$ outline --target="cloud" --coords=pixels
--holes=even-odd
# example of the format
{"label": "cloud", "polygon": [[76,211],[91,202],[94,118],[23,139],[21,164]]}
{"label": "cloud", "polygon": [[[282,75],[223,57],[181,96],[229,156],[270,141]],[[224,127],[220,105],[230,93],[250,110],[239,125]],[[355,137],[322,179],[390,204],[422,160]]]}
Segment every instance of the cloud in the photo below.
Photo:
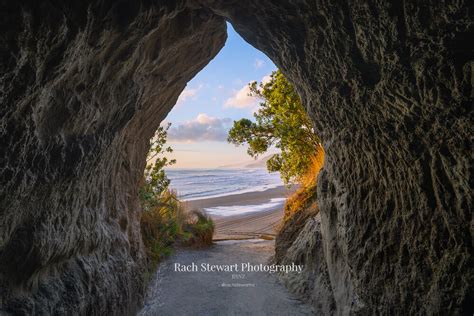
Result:
{"label": "cloud", "polygon": [[[250,92],[249,85],[247,84],[237,91],[236,90],[233,96],[227,99],[224,105],[225,108],[237,108],[241,109],[245,108],[249,108],[255,111],[259,104],[258,99],[252,96],[249,96]],[[264,84],[268,83],[272,79],[270,74],[263,77],[260,82]]]}
{"label": "cloud", "polygon": [[247,108],[253,108],[257,104],[257,100],[255,97],[249,96],[250,92],[250,90],[248,84],[245,84],[240,90],[236,91],[232,97],[227,99],[224,105],[224,107],[229,108],[240,108],[238,109]]}
{"label": "cloud", "polygon": [[271,78],[271,75],[268,75],[264,76],[261,80],[261,81],[264,85],[269,82],[270,82]]}
{"label": "cloud", "polygon": [[208,141],[226,141],[228,132],[233,121],[229,118],[216,118],[203,113],[200,113],[195,119],[180,123],[176,126],[172,125],[168,131],[168,141],[175,142],[185,142]]}
{"label": "cloud", "polygon": [[194,88],[190,88],[186,87],[181,93],[177,100],[176,104],[180,104],[185,102],[189,99],[191,99],[196,100],[198,92],[202,89],[203,85],[204,84],[200,84],[198,87]]}
{"label": "cloud", "polygon": [[257,58],[256,60],[255,58],[254,67],[255,69],[259,69],[263,67],[265,64],[266,63],[262,60]]}

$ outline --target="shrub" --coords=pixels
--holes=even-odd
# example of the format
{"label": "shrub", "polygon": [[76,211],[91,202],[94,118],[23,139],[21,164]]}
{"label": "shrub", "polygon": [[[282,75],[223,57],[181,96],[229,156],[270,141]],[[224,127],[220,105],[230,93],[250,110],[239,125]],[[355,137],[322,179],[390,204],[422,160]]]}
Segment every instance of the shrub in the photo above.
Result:
{"label": "shrub", "polygon": [[176,193],[166,189],[159,198],[154,198],[153,206],[142,212],[141,221],[141,228],[143,241],[148,255],[152,262],[157,262],[171,253],[173,244],[182,231],[185,215],[185,210],[183,205],[176,197]]}
{"label": "shrub", "polygon": [[195,210],[190,213],[189,222],[184,226],[184,231],[188,233],[188,240],[183,240],[182,244],[186,246],[203,247],[212,245],[213,236],[214,232],[214,222],[207,214],[200,210]]}
{"label": "shrub", "polygon": [[172,253],[174,244],[178,243],[185,246],[202,247],[211,245],[214,231],[214,223],[212,219],[202,211],[187,212],[185,204],[178,199],[176,191],[166,190],[159,197],[155,196],[152,204],[148,203],[150,199],[146,200],[149,208],[144,210],[141,217],[141,227],[143,242],[148,256],[154,265]]}

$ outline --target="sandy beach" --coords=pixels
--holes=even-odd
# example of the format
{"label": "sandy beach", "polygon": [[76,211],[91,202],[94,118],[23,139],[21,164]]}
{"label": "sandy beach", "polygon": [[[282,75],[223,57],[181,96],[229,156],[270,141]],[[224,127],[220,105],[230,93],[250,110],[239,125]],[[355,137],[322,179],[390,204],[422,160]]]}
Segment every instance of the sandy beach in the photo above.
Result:
{"label": "sandy beach", "polygon": [[205,208],[239,206],[246,213],[227,216],[210,214],[214,221],[216,226],[214,236],[214,240],[263,238],[270,239],[274,237],[283,216],[283,201],[276,206],[262,211],[253,211],[250,209],[245,209],[245,206],[253,207],[256,205],[268,204],[272,199],[285,198],[294,191],[281,185],[280,187],[269,189],[265,191],[244,193],[204,199],[188,201],[186,202],[188,209],[201,209]]}

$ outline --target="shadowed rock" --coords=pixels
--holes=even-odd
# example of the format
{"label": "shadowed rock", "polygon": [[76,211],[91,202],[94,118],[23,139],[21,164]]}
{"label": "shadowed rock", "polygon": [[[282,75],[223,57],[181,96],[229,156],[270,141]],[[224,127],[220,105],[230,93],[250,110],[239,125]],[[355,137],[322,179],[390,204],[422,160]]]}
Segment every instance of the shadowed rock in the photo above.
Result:
{"label": "shadowed rock", "polygon": [[87,315],[129,314],[137,309],[144,292],[144,255],[139,227],[139,207],[137,201],[137,187],[143,171],[149,139],[175,102],[188,81],[213,58],[224,44],[226,37],[224,20],[205,9],[188,10],[182,3],[93,1],[74,4],[49,1],[21,5],[15,1],[7,1],[8,9],[2,11],[1,26],[2,56],[0,141],[2,148],[0,155],[0,309],[21,314],[79,313]]}
{"label": "shadowed rock", "polygon": [[[295,85],[315,125],[316,133],[321,137],[325,150],[325,165],[319,176],[317,198],[321,216],[321,243],[313,242],[316,247],[323,246],[335,307],[334,313],[431,314],[462,314],[473,310],[472,211],[471,176],[470,172],[472,123],[474,44],[469,38],[473,35],[472,12],[464,1],[450,4],[432,1],[423,4],[414,1],[374,3],[370,1],[328,2],[324,1],[266,2],[240,1],[231,5],[217,1],[209,1],[216,12],[228,18],[247,41],[268,55]],[[300,247],[303,256],[314,250]],[[331,302],[330,298],[320,296],[320,300]],[[314,237],[308,234],[306,238],[309,244]]]}

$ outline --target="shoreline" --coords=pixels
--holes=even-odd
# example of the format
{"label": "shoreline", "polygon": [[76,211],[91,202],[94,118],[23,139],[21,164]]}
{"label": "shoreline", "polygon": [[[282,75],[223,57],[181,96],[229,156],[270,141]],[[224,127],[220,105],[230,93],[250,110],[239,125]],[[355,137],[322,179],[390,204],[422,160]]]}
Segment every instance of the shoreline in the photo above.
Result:
{"label": "shoreline", "polygon": [[257,205],[266,203],[270,201],[271,199],[276,198],[288,197],[294,190],[293,188],[287,189],[284,185],[280,185],[280,186],[262,191],[256,191],[232,194],[216,197],[205,198],[193,200],[183,201],[190,209],[195,209],[215,207],[226,206],[238,206]]}
{"label": "shoreline", "polygon": [[[212,214],[208,214],[214,221],[215,225],[213,241],[252,239],[273,239],[277,232],[284,214],[284,200],[281,203],[266,210],[246,211],[245,213],[228,215],[228,216]],[[276,188],[272,188],[264,191],[249,192],[205,199],[186,201],[184,203],[189,210],[194,209],[201,209],[217,207],[228,207],[235,206],[241,208],[247,206],[251,207],[268,203],[273,199],[280,198],[287,198],[297,188],[293,187],[289,189],[282,185]]]}

